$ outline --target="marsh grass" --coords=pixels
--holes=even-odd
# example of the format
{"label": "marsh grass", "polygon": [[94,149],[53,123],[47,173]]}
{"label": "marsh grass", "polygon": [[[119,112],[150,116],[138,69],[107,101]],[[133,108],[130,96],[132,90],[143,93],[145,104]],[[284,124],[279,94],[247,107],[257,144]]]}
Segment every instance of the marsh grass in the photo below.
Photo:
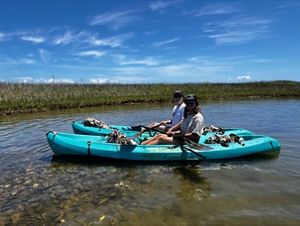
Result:
{"label": "marsh grass", "polygon": [[284,81],[277,81],[273,82],[234,83],[217,83],[157,84],[103,84],[99,85],[87,84],[31,84],[9,83],[0,83],[0,115],[12,114],[17,113],[43,111],[57,109],[80,108],[104,105],[110,105],[134,103],[161,102],[166,102],[171,101],[174,90],[182,90],[185,94],[192,93],[196,94],[202,102],[221,100],[246,99],[253,98],[261,99],[270,98],[300,98],[300,82]]}

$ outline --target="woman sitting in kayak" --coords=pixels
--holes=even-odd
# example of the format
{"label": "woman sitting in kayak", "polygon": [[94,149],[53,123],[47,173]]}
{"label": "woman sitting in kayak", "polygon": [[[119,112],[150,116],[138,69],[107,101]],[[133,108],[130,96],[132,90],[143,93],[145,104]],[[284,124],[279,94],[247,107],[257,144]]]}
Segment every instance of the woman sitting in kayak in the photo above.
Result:
{"label": "woman sitting in kayak", "polygon": [[200,109],[199,104],[195,95],[191,94],[185,98],[185,103],[186,105],[184,113],[184,119],[176,125],[171,128],[164,134],[160,134],[148,140],[141,143],[147,145],[162,144],[180,144],[185,139],[187,139],[197,143],[199,141],[204,123],[203,115],[200,113]]}
{"label": "woman sitting in kayak", "polygon": [[[173,107],[172,116],[170,120],[165,120],[158,123],[156,122],[155,122],[148,125],[146,126],[151,129],[156,129],[163,132],[167,132],[168,130],[176,125],[183,120],[184,116],[185,108],[186,106],[184,102],[184,96],[181,90],[176,90],[173,95],[173,99],[175,103],[175,106]],[[135,138],[141,136],[147,129],[142,128],[141,131],[136,134],[133,138]]]}
{"label": "woman sitting in kayak", "polygon": [[[178,90],[174,92],[173,99],[175,103],[175,106],[173,107],[172,116],[170,120],[162,121],[159,124],[159,129],[164,130],[162,131],[167,131],[171,128],[179,123],[184,118],[184,114],[185,106],[186,106],[184,102],[184,96],[181,90]],[[151,127],[150,125],[149,127]]]}
{"label": "woman sitting in kayak", "polygon": [[[175,103],[175,106],[173,107],[172,116],[170,120],[164,120],[158,123],[156,122],[152,123],[147,126],[149,128],[155,128],[161,131],[167,132],[165,131],[167,131],[171,128],[179,123],[184,117],[185,106],[186,106],[184,102],[184,96],[181,90],[176,90],[173,95],[173,99]],[[137,137],[138,136],[145,132],[146,130],[147,129],[143,129],[138,133]]]}

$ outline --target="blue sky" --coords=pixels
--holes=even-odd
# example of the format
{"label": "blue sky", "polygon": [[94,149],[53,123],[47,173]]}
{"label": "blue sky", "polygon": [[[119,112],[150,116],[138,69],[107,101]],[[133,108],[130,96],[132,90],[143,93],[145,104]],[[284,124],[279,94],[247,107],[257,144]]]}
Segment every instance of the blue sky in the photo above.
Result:
{"label": "blue sky", "polygon": [[194,82],[235,82],[281,80],[291,80],[300,81],[300,1],[189,1],[181,0],[165,1],[15,1],[1,0],[0,5],[0,81],[42,83],[53,82],[78,83],[171,83]]}

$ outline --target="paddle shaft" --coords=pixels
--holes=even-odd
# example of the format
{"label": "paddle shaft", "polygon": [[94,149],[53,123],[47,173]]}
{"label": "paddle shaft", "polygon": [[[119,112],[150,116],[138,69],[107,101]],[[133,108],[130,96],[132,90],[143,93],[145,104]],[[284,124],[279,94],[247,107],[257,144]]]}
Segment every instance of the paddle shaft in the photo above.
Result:
{"label": "paddle shaft", "polygon": [[206,157],[195,151],[189,148],[185,147],[182,145],[181,146],[182,151],[183,150],[187,150],[200,157],[203,159],[208,159]]}
{"label": "paddle shaft", "polygon": [[[150,131],[151,130],[158,132],[163,132],[159,130],[155,130],[156,127],[158,127],[164,123],[159,123],[151,127],[143,126],[142,125],[134,126],[134,128],[139,128],[137,127],[141,128],[141,131],[140,131],[133,136],[132,135],[132,139],[134,139],[138,137],[144,132],[142,128],[146,128],[145,129]],[[152,138],[152,135],[150,133],[149,131],[149,133]]]}

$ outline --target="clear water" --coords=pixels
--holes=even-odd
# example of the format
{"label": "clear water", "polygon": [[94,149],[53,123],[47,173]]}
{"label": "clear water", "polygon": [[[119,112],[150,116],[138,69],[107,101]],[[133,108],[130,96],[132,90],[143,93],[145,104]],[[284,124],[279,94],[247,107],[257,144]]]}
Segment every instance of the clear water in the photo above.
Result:
{"label": "clear water", "polygon": [[300,225],[300,219],[300,116],[300,100],[265,100],[263,101],[231,102],[203,104],[202,109],[207,124],[213,124],[226,127],[238,127],[248,129],[258,134],[269,135],[279,140],[282,146],[281,154],[276,157],[268,157],[257,156],[233,160],[206,162],[200,162],[195,165],[182,165],[178,163],[150,164],[103,160],[89,161],[76,158],[54,158],[44,135],[50,130],[72,132],[71,122],[88,116],[95,117],[111,124],[126,124],[137,125],[169,118],[171,106],[132,106],[109,108],[97,108],[85,110],[32,114],[1,118],[0,131],[0,224],[40,224],[51,225],[55,224],[76,225],[96,224],[109,225],[221,225]]}

